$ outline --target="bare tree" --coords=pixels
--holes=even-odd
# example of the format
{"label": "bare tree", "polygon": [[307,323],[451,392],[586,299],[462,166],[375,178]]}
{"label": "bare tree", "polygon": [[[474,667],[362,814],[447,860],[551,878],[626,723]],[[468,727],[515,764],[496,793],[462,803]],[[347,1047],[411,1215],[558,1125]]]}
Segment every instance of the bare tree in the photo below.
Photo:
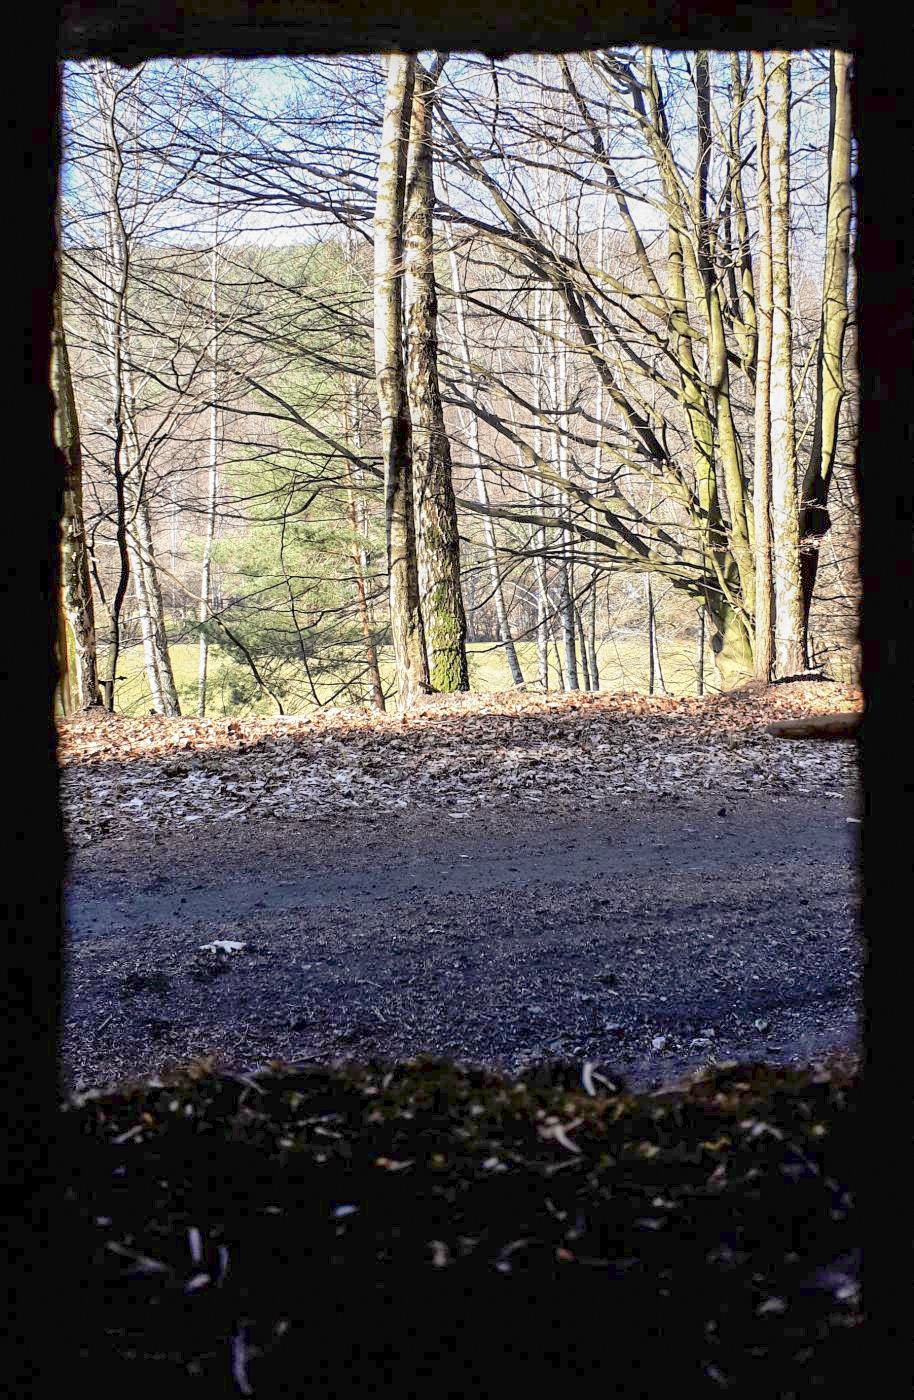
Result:
{"label": "bare tree", "polygon": [[[718,684],[726,688],[753,674],[784,673],[788,658],[767,659],[770,418],[783,400],[769,395],[772,290],[766,292],[770,222],[765,75],[752,56],[634,50],[550,57],[436,59],[428,74],[407,57],[292,61],[287,99],[261,104],[257,83],[232,75],[223,95],[205,65],[178,65],[141,84],[139,135],[129,132],[133,99],[123,98],[118,133],[127,158],[159,159],[143,124],[169,108],[169,201],[187,211],[185,248],[130,244],[126,356],[139,430],[132,448],[126,414],[121,456],[127,540],[136,572],[155,557],[158,499],[169,502],[174,570],[197,581],[201,543],[215,608],[196,607],[205,650],[224,616],[275,695],[383,701],[381,647],[389,604],[401,705],[427,687],[466,683],[462,589],[475,625],[496,630],[515,684],[523,677],[521,638],[536,637],[538,684],[547,686],[557,637],[561,685],[599,686],[598,644],[621,600],[635,623],[647,576],[673,626],[693,628],[696,602],[709,623]],[[838,291],[846,298],[848,217],[839,215],[841,102],[834,76],[828,181],[834,251],[811,277],[824,229],[822,59],[795,58],[795,176],[785,194],[796,283],[779,331],[792,350],[794,521],[802,536],[802,615],[809,616],[829,474],[840,485],[844,459],[836,448],[842,394],[824,400],[846,358]],[[213,213],[264,229],[274,246],[258,263],[251,246],[220,253],[218,308],[213,308]],[[844,501],[823,564],[849,596]],[[94,351],[90,334],[70,335],[82,421]],[[108,593],[115,508],[109,489],[101,514]],[[150,427],[150,388],[183,404]],[[221,442],[218,496],[210,494],[215,419]],[[369,561],[383,519],[389,568]],[[86,441],[92,463],[103,460],[97,414]],[[450,289],[435,285],[434,252],[450,262]],[[374,280],[350,276],[374,242]],[[435,641],[436,589],[446,598],[447,628]],[[233,417],[227,407],[235,379],[248,395]],[[148,538],[132,492],[137,482],[147,506]],[[89,259],[80,251],[82,297],[88,302]],[[796,457],[809,461],[802,491],[796,492]],[[226,315],[243,282],[244,311]],[[280,537],[274,563],[265,541],[271,529]],[[764,140],[752,141],[751,98]],[[379,413],[361,390],[375,381]],[[185,289],[166,284],[168,261]],[[289,228],[290,247],[269,228]]]}
{"label": "bare tree", "polygon": [[408,709],[428,686],[428,670],[419,601],[412,480],[411,429],[403,356],[402,273],[406,165],[416,66],[414,57],[393,53],[384,60],[387,80],[374,225],[375,288],[374,305],[374,339],[376,372],[382,431],[391,626],[400,709]]}
{"label": "bare tree", "polygon": [[434,197],[431,142],[434,85],[445,63],[440,58],[431,74],[416,63],[405,180],[403,309],[406,352],[406,378],[411,427],[412,481],[416,531],[419,602],[432,688],[443,693],[469,689],[466,649],[466,621],[460,581],[460,553],[449,440],[446,432],[438,379],[437,297],[432,242]]}
{"label": "bare tree", "polygon": [[72,635],[76,664],[77,691],[76,704],[82,709],[98,703],[98,679],[95,622],[83,512],[81,447],[58,285],[54,292],[51,378],[55,399],[55,437],[65,459],[61,520],[61,661],[67,674],[67,625]]}
{"label": "bare tree", "polygon": [[790,54],[775,51],[768,80],[771,175],[772,269],[773,294],[770,404],[771,434],[774,626],[776,666],[782,676],[803,671],[803,617],[800,572],[799,531],[791,325],[789,253],[790,210]]}
{"label": "bare tree", "polygon": [[772,338],[772,247],[769,138],[768,130],[765,55],[757,52],[752,55],[754,87],[754,107],[756,147],[758,236],[756,313],[758,332],[754,416],[754,517],[756,580],[756,608],[754,645],[755,677],[767,684],[771,678],[773,662],[773,630],[774,616],[771,547],[770,497],[771,493],[771,444],[770,389]]}
{"label": "bare tree", "polygon": [[131,249],[125,218],[123,123],[118,107],[141,78],[142,68],[119,81],[111,64],[93,60],[90,72],[97,105],[99,136],[98,156],[100,200],[105,236],[100,297],[102,308],[101,325],[108,373],[117,462],[113,469],[125,498],[127,549],[143,640],[148,681],[155,709],[164,714],[179,714],[180,708],[169,656],[161,592],[152,551],[152,534],[140,447],[134,368],[131,356],[131,321],[128,300]]}
{"label": "bare tree", "polygon": [[[201,564],[198,618],[200,629],[198,659],[198,686],[197,713],[201,718],[206,714],[209,638],[206,626],[210,613],[211,561],[216,529],[220,442],[219,381],[219,247],[221,203],[221,186],[217,184],[210,258],[209,312],[210,316],[210,395],[208,437],[207,491],[204,539]],[[219,113],[218,160],[220,165],[225,135],[225,71],[223,67],[222,88],[223,101]]]}
{"label": "bare tree", "polygon": [[799,526],[804,632],[804,651],[808,651],[809,616],[818,570],[820,545],[831,524],[827,503],[837,453],[839,421],[846,390],[844,372],[844,343],[849,314],[848,297],[849,240],[852,204],[851,167],[852,120],[850,94],[850,56],[835,51],[830,55],[829,82],[830,102],[828,187],[820,331],[817,345],[815,417],[809,459],[802,484]]}
{"label": "bare tree", "polygon": [[[499,562],[495,523],[488,509],[490,503],[487,483],[480,450],[478,418],[471,410],[457,410],[467,436],[473,476],[479,502],[486,512],[483,517],[483,527],[492,593],[496,612],[499,639],[503,644],[514,686],[523,687],[525,681],[512,634]],[[458,356],[462,372],[461,387],[468,400],[473,398],[472,366],[466,320],[466,302],[453,238],[447,236],[447,245],[455,312]]]}

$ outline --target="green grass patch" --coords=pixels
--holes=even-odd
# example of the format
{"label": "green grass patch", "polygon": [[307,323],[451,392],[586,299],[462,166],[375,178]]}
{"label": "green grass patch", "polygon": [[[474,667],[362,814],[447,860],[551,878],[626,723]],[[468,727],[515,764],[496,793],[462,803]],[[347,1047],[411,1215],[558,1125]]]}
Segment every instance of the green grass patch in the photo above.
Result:
{"label": "green grass patch", "polygon": [[[213,645],[209,654],[207,713],[213,717],[226,717],[242,713],[275,714],[276,706],[267,695],[248,702],[238,698],[251,684],[250,670],[221,648]],[[610,692],[648,693],[648,663],[645,638],[627,635],[605,640],[597,647],[601,689]],[[122,651],[117,669],[124,678],[116,688],[116,708],[125,715],[144,716],[152,709],[141,646],[135,646]],[[467,647],[471,690],[480,693],[512,690],[512,680],[503,647],[492,643],[474,643]],[[661,664],[667,693],[674,695],[697,695],[696,647],[693,641],[672,640],[661,648]],[[196,712],[198,653],[197,643],[181,643],[170,646],[171,660],[183,713],[192,714]],[[518,656],[528,686],[534,687],[537,676],[536,645],[531,641],[517,643]],[[393,690],[394,674],[392,651],[386,647],[378,658],[385,690]],[[329,703],[339,688],[339,680],[316,684],[322,703]],[[710,655],[705,662],[705,678],[709,690],[715,685]],[[550,658],[550,687],[559,688],[554,659]],[[299,705],[286,706],[289,711],[313,709],[313,702],[306,699]],[[354,699],[345,693],[336,696],[335,704],[352,704]],[[655,693],[662,693],[658,681]]]}

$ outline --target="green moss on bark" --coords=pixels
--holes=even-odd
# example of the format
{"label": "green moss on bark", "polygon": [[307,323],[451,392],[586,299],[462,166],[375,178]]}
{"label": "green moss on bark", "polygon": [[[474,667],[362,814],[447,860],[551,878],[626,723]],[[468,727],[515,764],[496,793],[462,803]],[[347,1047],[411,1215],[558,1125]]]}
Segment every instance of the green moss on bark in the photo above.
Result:
{"label": "green moss on bark", "polygon": [[423,604],[423,617],[429,661],[429,675],[431,684],[438,692],[449,693],[469,690],[469,684],[465,645],[465,631],[461,619],[462,609],[458,610],[445,584],[440,584],[429,593]]}

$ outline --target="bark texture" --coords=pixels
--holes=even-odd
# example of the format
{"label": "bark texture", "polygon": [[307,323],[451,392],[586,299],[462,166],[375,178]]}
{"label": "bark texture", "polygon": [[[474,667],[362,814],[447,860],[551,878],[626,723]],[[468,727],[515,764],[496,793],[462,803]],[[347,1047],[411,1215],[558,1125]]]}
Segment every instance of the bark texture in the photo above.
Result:
{"label": "bark texture", "polygon": [[53,319],[51,373],[55,404],[54,424],[55,438],[66,462],[62,499],[61,522],[61,561],[60,578],[62,610],[66,626],[62,628],[59,644],[61,651],[60,664],[65,667],[67,658],[66,625],[72,635],[78,696],[74,697],[70,686],[70,704],[83,708],[98,702],[97,641],[83,513],[81,445],[62,315],[59,287],[53,297]]}
{"label": "bark texture", "polygon": [[437,296],[433,260],[433,183],[431,143],[433,81],[421,65],[416,65],[406,173],[404,275],[404,303],[407,389],[412,433],[412,475],[416,533],[419,598],[431,686],[442,693],[469,690],[466,650],[466,620],[461,588],[459,541],[449,442],[445,428],[437,366]]}
{"label": "bark texture", "polygon": [[849,235],[852,204],[851,165],[852,117],[850,91],[850,55],[832,52],[830,66],[829,182],[826,221],[826,240],[820,333],[817,362],[816,416],[809,461],[802,484],[799,525],[804,627],[804,648],[808,651],[809,612],[818,570],[820,543],[832,525],[827,504],[834,466],[841,407],[845,394],[843,366],[844,342],[848,318]]}
{"label": "bark texture", "polygon": [[374,343],[377,387],[381,420],[391,627],[400,709],[406,711],[429,685],[418,592],[411,464],[411,428],[402,353],[402,296],[403,220],[407,147],[416,67],[414,57],[396,53],[386,56],[386,90],[374,225]]}
{"label": "bark texture", "polygon": [[793,675],[804,669],[802,599],[800,583],[799,530],[791,337],[789,251],[790,55],[780,51],[774,53],[768,81],[768,114],[770,141],[772,226],[772,356],[770,394],[773,552],[772,568],[775,610],[775,662],[778,675]]}
{"label": "bark texture", "polygon": [[122,562],[121,578],[115,598],[116,610],[112,620],[112,640],[108,662],[107,701],[113,706],[113,683],[119,644],[119,613],[125,585],[123,556],[125,536],[143,642],[148,684],[156,711],[169,715],[181,714],[168,649],[163,606],[152,550],[152,533],[145,494],[136,397],[131,365],[128,290],[130,267],[130,244],[120,201],[124,164],[115,112],[122,94],[111,64],[94,63],[92,73],[99,116],[104,178],[105,280],[100,292],[103,306],[103,336],[108,360],[115,442],[113,467],[118,503],[118,539]]}
{"label": "bark texture", "polygon": [[[366,587],[368,564],[365,544],[366,532],[359,508],[365,502],[360,500],[357,488],[362,483],[351,461],[346,466],[347,519],[351,530],[351,558],[353,569],[353,580],[374,705],[379,711],[385,711],[386,707]],[[358,388],[355,376],[348,376],[343,401],[345,437],[347,441],[352,440],[359,455],[363,449],[360,422]]]}
{"label": "bark texture", "polygon": [[757,258],[758,278],[756,317],[758,331],[755,388],[754,437],[754,515],[756,594],[754,646],[755,656],[755,678],[767,684],[771,678],[773,662],[773,594],[772,590],[770,501],[771,489],[770,390],[772,331],[772,273],[771,242],[770,163],[767,109],[765,55],[757,52],[752,55],[754,87],[758,218],[759,229]]}
{"label": "bark texture", "polygon": [[[525,683],[511,630],[501,576],[494,523],[490,514],[483,514],[482,521],[492,592],[498,627],[499,639],[503,645],[514,685],[521,689]],[[473,375],[466,321],[465,296],[454,244],[448,240],[448,252],[457,328],[458,349],[463,375],[462,391],[469,401],[474,397]],[[467,411],[462,417],[471,459],[479,504],[488,512],[490,504],[480,448],[478,419],[473,411]],[[444,198],[450,200],[445,186]]]}

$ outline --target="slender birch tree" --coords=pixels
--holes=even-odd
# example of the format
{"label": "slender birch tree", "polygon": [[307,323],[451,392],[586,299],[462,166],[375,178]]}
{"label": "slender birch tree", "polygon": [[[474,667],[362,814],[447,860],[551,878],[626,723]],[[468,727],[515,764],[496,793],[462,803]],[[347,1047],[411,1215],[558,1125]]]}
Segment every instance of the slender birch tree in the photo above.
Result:
{"label": "slender birch tree", "polygon": [[[357,475],[360,469],[348,458],[345,466],[346,482],[347,518],[351,533],[351,556],[353,571],[353,584],[356,596],[361,633],[365,649],[373,701],[377,710],[386,711],[386,705],[366,587],[366,578],[368,571],[365,544],[365,521],[359,507],[364,505],[359,490],[362,484]],[[345,439],[355,447],[357,456],[361,456],[363,449],[361,426],[358,381],[354,375],[349,375],[344,389],[343,408]],[[351,247],[347,242],[347,258],[351,267]]]}
{"label": "slender birch tree", "polygon": [[[221,205],[221,184],[217,184],[214,211],[209,276],[210,403],[208,410],[208,448],[206,514],[200,577],[200,593],[198,611],[200,630],[198,649],[197,715],[204,718],[206,712],[209,639],[206,625],[210,615],[211,573],[212,554],[216,531],[220,446],[219,357],[219,248]],[[225,70],[223,66],[218,138],[217,169],[220,176],[225,132]]]}
{"label": "slender birch tree", "polygon": [[123,211],[125,165],[118,114],[119,103],[141,79],[142,68],[127,76],[119,85],[111,63],[95,60],[91,69],[98,110],[101,140],[102,200],[105,234],[105,262],[102,295],[104,306],[103,324],[120,462],[118,466],[126,499],[128,553],[145,654],[147,675],[154,707],[159,713],[174,715],[181,713],[166,638],[163,602],[152,549],[152,535],[140,450],[128,299],[130,272],[130,244]]}
{"label": "slender birch tree", "polygon": [[[525,682],[510,625],[501,574],[494,520],[489,512],[489,493],[480,450],[478,419],[471,410],[459,409],[458,413],[466,432],[475,486],[480,504],[486,512],[483,516],[483,531],[493,599],[495,607],[499,639],[503,645],[514,685],[522,688]],[[466,300],[453,238],[447,236],[447,247],[453,295],[456,326],[457,353],[462,372],[461,388],[468,400],[473,398],[473,374],[466,320]],[[444,192],[447,197],[446,183]]]}
{"label": "slender birch tree", "polygon": [[752,55],[754,90],[754,124],[756,144],[758,244],[756,257],[758,270],[756,312],[758,329],[754,413],[754,470],[753,501],[755,535],[756,603],[754,646],[755,678],[767,684],[771,678],[773,662],[773,632],[774,608],[772,574],[770,505],[771,491],[771,445],[770,390],[772,335],[772,263],[769,135],[768,130],[765,55],[755,51]]}
{"label": "slender birch tree", "polygon": [[772,495],[772,522],[775,659],[779,676],[797,674],[803,670],[803,619],[800,561],[789,263],[790,205],[790,54],[776,50],[768,79],[768,114],[770,138],[772,248],[772,335],[770,396]]}

